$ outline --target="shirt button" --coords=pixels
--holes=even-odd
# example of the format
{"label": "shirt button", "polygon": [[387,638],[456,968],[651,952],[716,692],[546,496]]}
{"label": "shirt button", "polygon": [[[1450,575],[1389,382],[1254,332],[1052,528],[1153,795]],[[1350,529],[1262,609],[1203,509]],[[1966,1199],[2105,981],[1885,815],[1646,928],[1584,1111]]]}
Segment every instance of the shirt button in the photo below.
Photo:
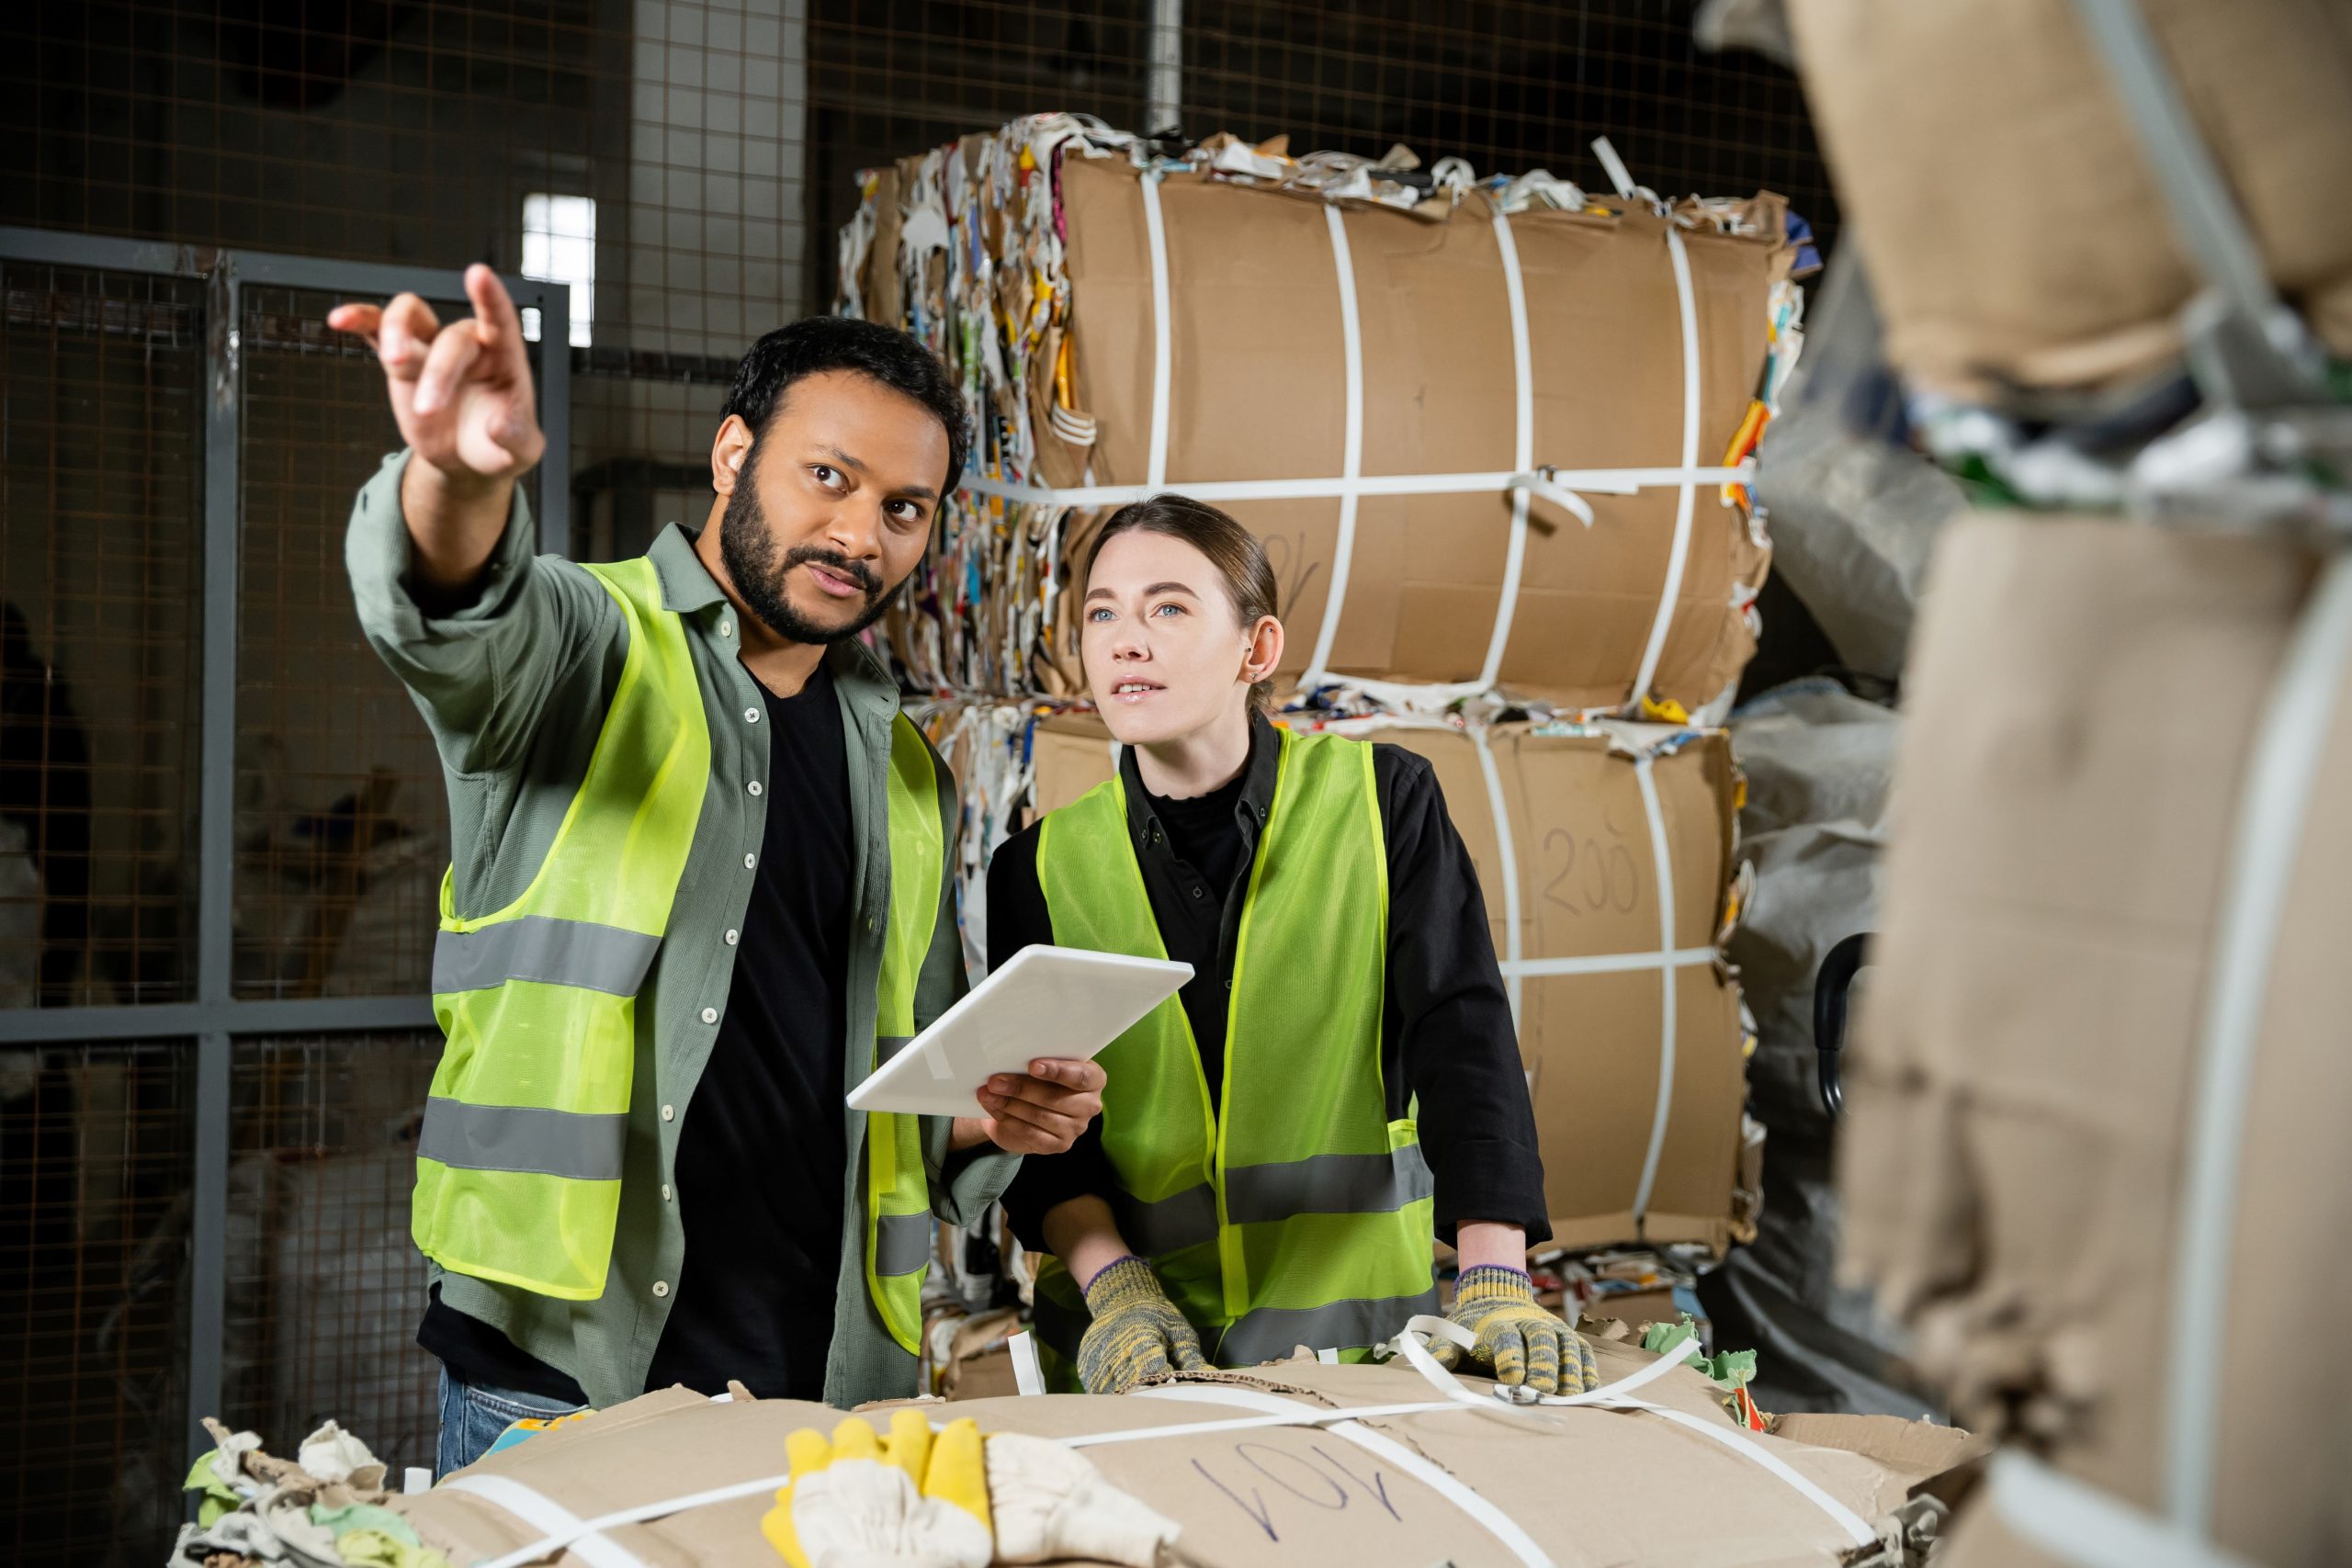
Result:
{"label": "shirt button", "polygon": [[658,1298],[666,1297],[670,1288],[666,1281],[656,1280],[652,1286],[652,1293]]}
{"label": "shirt button", "polygon": [[757,857],[752,853],[746,853],[743,863],[746,869],[754,869]]}
{"label": "shirt button", "polygon": [[1192,895],[1196,900],[1204,897],[1204,890],[1202,886],[1196,886],[1192,890]]}
{"label": "shirt button", "polygon": [[707,1007],[701,1010],[701,1021],[707,1024],[715,1024],[718,1021],[719,1016],[716,1009]]}
{"label": "shirt button", "polygon": [[670,1104],[665,1104],[660,1109],[662,1121],[669,1122],[674,1120],[674,1107]]}
{"label": "shirt button", "polygon": [[759,719],[759,710],[755,707],[749,707],[744,710],[744,717],[747,723],[756,724]]}
{"label": "shirt button", "polygon": [[749,794],[753,796],[759,796],[762,793],[762,784],[757,780],[748,782],[747,788]]}
{"label": "shirt button", "polygon": [[736,930],[730,929],[724,933],[724,940],[727,944],[731,946],[739,943],[740,932]]}
{"label": "shirt button", "polygon": [[731,635],[731,621],[722,619],[718,626],[718,631],[722,637]]}
{"label": "shirt button", "polygon": [[665,1183],[661,1186],[662,1198],[665,1202],[673,1200],[673,1190],[670,1184]]}

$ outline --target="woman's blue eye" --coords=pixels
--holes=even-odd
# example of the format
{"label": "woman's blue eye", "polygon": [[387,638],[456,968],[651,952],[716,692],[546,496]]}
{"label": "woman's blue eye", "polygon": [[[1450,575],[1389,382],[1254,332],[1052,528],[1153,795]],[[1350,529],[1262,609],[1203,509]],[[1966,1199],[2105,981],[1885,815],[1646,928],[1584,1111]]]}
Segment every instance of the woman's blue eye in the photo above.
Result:
{"label": "woman's blue eye", "polygon": [[1111,618],[1112,612],[1103,608],[1098,607],[1089,613],[1089,620],[1100,622]]}
{"label": "woman's blue eye", "polygon": [[1165,612],[1172,612],[1179,615],[1184,613],[1182,605],[1170,602],[1162,604],[1154,607],[1153,614],[1157,615]]}

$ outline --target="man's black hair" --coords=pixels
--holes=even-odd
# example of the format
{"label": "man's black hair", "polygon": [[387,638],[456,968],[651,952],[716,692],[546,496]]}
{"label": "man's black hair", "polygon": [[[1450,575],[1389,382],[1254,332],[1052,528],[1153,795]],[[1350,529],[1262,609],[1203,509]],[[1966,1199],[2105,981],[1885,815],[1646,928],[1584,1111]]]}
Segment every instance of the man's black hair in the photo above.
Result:
{"label": "man's black hair", "polygon": [[948,436],[949,458],[942,496],[953,494],[967,461],[969,441],[963,400],[940,362],[907,333],[859,319],[816,315],[798,321],[763,335],[742,357],[721,414],[739,414],[752,429],[755,443],[794,384],[811,375],[845,370],[866,376],[922,404],[940,419]]}

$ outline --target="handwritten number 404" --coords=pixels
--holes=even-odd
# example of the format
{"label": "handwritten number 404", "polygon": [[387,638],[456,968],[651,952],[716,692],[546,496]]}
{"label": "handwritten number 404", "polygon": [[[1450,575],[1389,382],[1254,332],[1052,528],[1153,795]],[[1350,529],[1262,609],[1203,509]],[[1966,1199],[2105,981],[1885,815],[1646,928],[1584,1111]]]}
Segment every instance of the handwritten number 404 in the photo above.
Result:
{"label": "handwritten number 404", "polygon": [[1235,1465],[1220,1465],[1235,1476],[1230,1483],[1200,1459],[1191,1461],[1193,1468],[1259,1528],[1270,1541],[1280,1543],[1283,1528],[1298,1528],[1286,1518],[1276,1518],[1285,1498],[1306,1505],[1312,1513],[1338,1513],[1362,1508],[1358,1516],[1374,1523],[1401,1523],[1402,1516],[1390,1495],[1386,1477],[1376,1463],[1362,1458],[1350,1464],[1319,1443],[1309,1445],[1312,1461],[1286,1449],[1258,1442],[1235,1442],[1230,1448]]}

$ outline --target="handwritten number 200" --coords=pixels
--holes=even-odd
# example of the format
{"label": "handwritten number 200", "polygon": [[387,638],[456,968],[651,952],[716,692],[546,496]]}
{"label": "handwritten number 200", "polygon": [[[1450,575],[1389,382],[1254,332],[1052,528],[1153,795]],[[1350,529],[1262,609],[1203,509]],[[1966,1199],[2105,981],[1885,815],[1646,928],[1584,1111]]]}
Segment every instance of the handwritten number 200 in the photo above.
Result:
{"label": "handwritten number 200", "polygon": [[1609,909],[1630,914],[1639,906],[1640,875],[1630,848],[1615,841],[1605,846],[1589,835],[1580,840],[1566,828],[1554,828],[1546,833],[1544,842],[1547,858],[1556,846],[1562,856],[1561,867],[1544,886],[1544,900],[1572,914],[1597,913]]}

